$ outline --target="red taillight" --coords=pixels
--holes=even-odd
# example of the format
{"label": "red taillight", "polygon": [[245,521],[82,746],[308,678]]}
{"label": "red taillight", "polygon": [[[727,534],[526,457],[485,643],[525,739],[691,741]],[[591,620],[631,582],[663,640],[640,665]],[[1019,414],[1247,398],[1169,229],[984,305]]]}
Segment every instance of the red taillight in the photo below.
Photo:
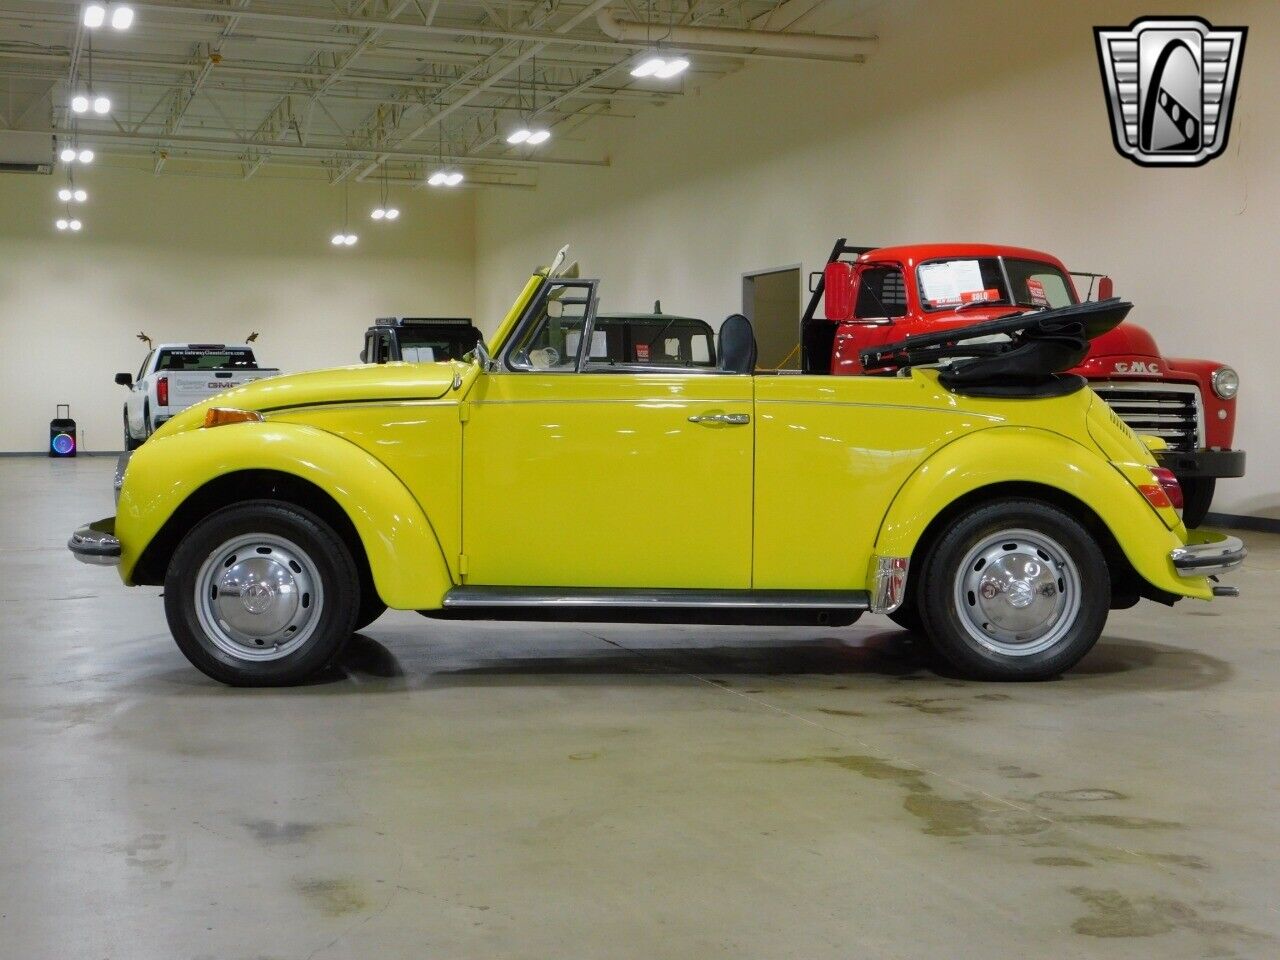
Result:
{"label": "red taillight", "polygon": [[1156,483],[1139,485],[1139,490],[1152,506],[1158,508],[1170,508],[1182,511],[1184,504],[1183,494],[1179,481],[1170,469],[1159,467],[1151,467],[1150,471]]}
{"label": "red taillight", "polygon": [[157,402],[159,406],[169,406],[169,387],[167,377],[159,377],[156,384]]}

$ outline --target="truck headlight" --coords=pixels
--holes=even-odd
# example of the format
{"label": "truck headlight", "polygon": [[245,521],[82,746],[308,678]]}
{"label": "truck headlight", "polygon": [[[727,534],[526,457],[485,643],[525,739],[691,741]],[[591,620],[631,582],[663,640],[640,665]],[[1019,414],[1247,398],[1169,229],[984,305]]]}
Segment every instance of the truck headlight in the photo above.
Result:
{"label": "truck headlight", "polygon": [[1214,371],[1211,377],[1211,383],[1213,391],[1220,399],[1227,400],[1233,399],[1237,395],[1239,387],[1239,377],[1236,371],[1231,367],[1223,366]]}

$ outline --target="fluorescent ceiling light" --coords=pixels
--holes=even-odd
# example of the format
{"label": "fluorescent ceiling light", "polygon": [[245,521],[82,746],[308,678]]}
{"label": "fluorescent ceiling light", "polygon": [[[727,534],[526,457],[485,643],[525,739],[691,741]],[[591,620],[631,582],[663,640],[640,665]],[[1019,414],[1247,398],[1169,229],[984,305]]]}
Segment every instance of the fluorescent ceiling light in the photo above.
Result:
{"label": "fluorescent ceiling light", "polygon": [[445,181],[446,175],[444,171],[437,171],[428,178],[428,184],[434,186],[441,186]]}
{"label": "fluorescent ceiling light", "polygon": [[666,65],[666,61],[662,58],[658,57],[650,57],[631,70],[632,77],[643,78],[651,76]]}
{"label": "fluorescent ceiling light", "polygon": [[447,186],[455,186],[462,182],[464,178],[463,172],[454,172],[447,175],[444,181]]}
{"label": "fluorescent ceiling light", "polygon": [[88,28],[93,29],[100,27],[105,22],[106,16],[106,10],[103,5],[96,3],[91,3],[86,5],[83,11],[83,25]]}
{"label": "fluorescent ceiling light", "polygon": [[111,102],[108,97],[99,95],[93,101],[93,110],[96,114],[103,115],[107,114],[110,110],[111,106]]}
{"label": "fluorescent ceiling light", "polygon": [[63,188],[58,191],[58,199],[62,202],[69,202],[72,197],[72,191],[68,188]]}
{"label": "fluorescent ceiling light", "polygon": [[56,228],[60,231],[65,231],[69,225],[67,219],[58,219],[55,223]]}
{"label": "fluorescent ceiling light", "polygon": [[71,219],[68,224],[70,229],[73,231],[79,231],[82,226],[81,222],[77,219]]}
{"label": "fluorescent ceiling light", "polygon": [[345,238],[344,234],[340,233],[332,235],[331,243],[336,246],[343,245]]}
{"label": "fluorescent ceiling light", "polygon": [[358,239],[355,234],[346,234],[343,238],[343,243],[347,246],[354,246]]}
{"label": "fluorescent ceiling light", "polygon": [[71,108],[74,113],[82,114],[88,111],[90,107],[90,101],[86,94],[76,94],[71,101]]}
{"label": "fluorescent ceiling light", "polygon": [[134,13],[131,7],[123,4],[120,4],[113,7],[111,17],[111,26],[117,30],[127,30],[131,25],[134,18]]}
{"label": "fluorescent ceiling light", "polygon": [[382,220],[386,215],[386,210],[381,207],[378,207],[371,211],[370,217],[375,220]]}
{"label": "fluorescent ceiling light", "polygon": [[400,213],[399,209],[392,207],[386,209],[385,214],[385,219],[389,221],[397,219]]}
{"label": "fluorescent ceiling light", "polygon": [[78,158],[80,162],[86,164],[91,163],[94,159],[95,153],[90,149],[84,149],[79,152]]}
{"label": "fluorescent ceiling light", "polygon": [[531,145],[537,145],[546,142],[550,137],[550,132],[545,129],[540,129],[530,134],[527,142]]}
{"label": "fluorescent ceiling light", "polygon": [[77,154],[75,149],[71,147],[64,147],[61,151],[59,155],[61,161],[69,163],[75,161]]}
{"label": "fluorescent ceiling light", "polygon": [[523,127],[515,130],[508,135],[506,142],[513,145],[517,145],[529,140],[532,135],[528,129]]}
{"label": "fluorescent ceiling light", "polygon": [[665,62],[663,66],[654,71],[654,77],[661,79],[669,79],[680,74],[690,66],[690,62],[686,59],[680,58],[676,58]]}
{"label": "fluorescent ceiling light", "polygon": [[82,188],[75,190],[72,195],[75,202],[82,203],[87,201],[87,191]]}

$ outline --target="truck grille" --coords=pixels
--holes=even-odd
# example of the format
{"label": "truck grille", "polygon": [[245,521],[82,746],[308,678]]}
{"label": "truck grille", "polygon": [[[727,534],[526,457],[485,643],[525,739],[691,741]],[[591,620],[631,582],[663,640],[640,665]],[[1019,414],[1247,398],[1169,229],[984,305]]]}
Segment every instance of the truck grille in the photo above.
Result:
{"label": "truck grille", "polygon": [[1090,383],[1091,387],[1134,432],[1162,437],[1171,449],[1181,452],[1195,452],[1201,445],[1201,412],[1199,391],[1195,386],[1169,383],[1139,383],[1111,381]]}

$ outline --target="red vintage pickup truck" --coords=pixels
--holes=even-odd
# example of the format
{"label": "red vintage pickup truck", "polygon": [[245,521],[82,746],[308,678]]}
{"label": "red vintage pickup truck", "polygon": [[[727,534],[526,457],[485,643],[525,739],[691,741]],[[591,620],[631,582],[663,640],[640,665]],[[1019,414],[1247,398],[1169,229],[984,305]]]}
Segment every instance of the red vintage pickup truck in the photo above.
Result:
{"label": "red vintage pickup truck", "polygon": [[[1051,254],[1013,246],[978,244],[926,244],[876,248],[851,246],[842,238],[834,245],[825,270],[812,276],[811,296],[802,321],[802,367],[807,373],[862,374],[861,350],[920,334],[964,327],[1022,310],[1060,307],[1086,299],[1108,299],[1113,285],[1108,276],[1070,271]],[[1239,379],[1232,367],[1214,361],[1164,357],[1148,330],[1127,321],[1094,341],[1088,355],[1076,370],[1135,432],[1162,437],[1169,446],[1159,459],[1177,475],[1185,495],[1184,520],[1189,527],[1198,525],[1209,510],[1217,479],[1244,476],[1245,452],[1232,449]]]}

